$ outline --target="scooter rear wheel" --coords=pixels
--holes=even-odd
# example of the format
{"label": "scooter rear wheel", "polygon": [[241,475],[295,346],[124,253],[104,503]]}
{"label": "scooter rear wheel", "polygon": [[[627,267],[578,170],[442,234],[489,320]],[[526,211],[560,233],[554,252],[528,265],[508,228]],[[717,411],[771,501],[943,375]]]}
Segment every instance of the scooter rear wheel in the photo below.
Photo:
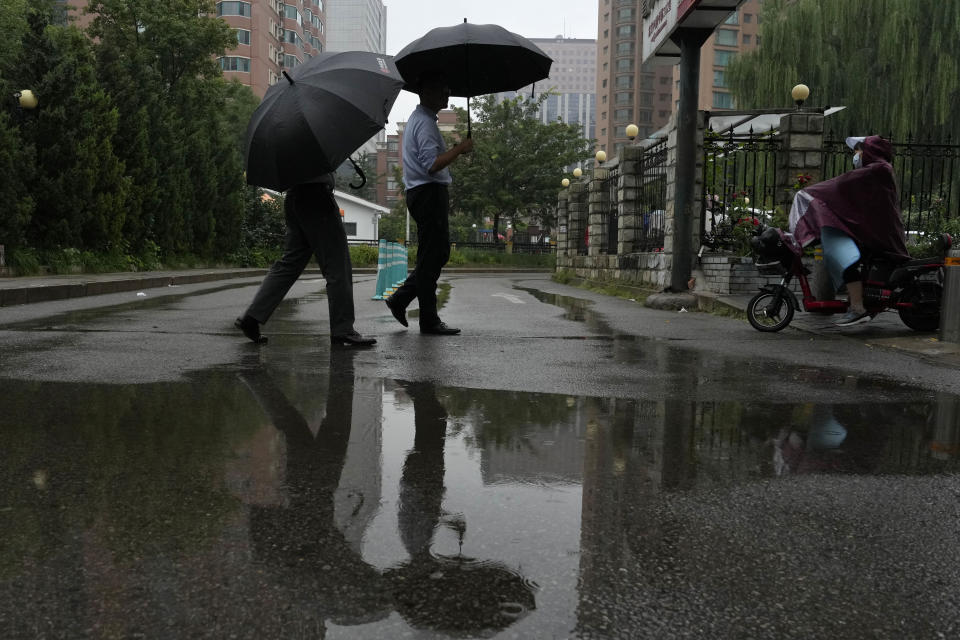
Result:
{"label": "scooter rear wheel", "polygon": [[794,315],[794,308],[788,296],[784,295],[779,295],[779,303],[777,299],[777,294],[767,291],[761,291],[749,301],[746,311],[748,320],[753,327],[759,331],[766,332],[778,332],[789,325]]}
{"label": "scooter rear wheel", "polygon": [[913,304],[911,308],[899,308],[898,313],[904,324],[915,331],[926,332],[936,331],[939,326],[942,295],[942,286],[936,282],[923,280],[915,282],[906,289],[900,299],[903,302]]}

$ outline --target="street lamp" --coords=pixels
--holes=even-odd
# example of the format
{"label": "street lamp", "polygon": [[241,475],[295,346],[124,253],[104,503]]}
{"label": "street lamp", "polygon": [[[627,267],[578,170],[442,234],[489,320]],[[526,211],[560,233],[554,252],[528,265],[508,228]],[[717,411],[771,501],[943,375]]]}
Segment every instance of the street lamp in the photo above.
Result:
{"label": "street lamp", "polygon": [[626,135],[631,141],[635,139],[639,132],[639,128],[634,124],[630,124],[626,126],[625,131]]}
{"label": "street lamp", "polygon": [[601,150],[600,150],[595,153],[595,158],[598,163],[602,163],[606,161],[606,155],[605,151]]}
{"label": "street lamp", "polygon": [[38,103],[38,99],[32,91],[28,89],[24,89],[13,94],[14,98],[18,99],[18,104],[21,109],[31,110],[37,107]]}
{"label": "street lamp", "polygon": [[561,182],[561,183],[564,188],[569,187],[570,183],[570,180],[567,178],[563,178]]}
{"label": "street lamp", "polygon": [[791,95],[797,106],[797,110],[799,111],[804,101],[809,97],[810,91],[809,87],[804,84],[796,84],[791,91]]}
{"label": "street lamp", "polygon": [[579,178],[582,176],[582,172],[581,168],[578,167],[574,169],[572,173],[575,178]]}

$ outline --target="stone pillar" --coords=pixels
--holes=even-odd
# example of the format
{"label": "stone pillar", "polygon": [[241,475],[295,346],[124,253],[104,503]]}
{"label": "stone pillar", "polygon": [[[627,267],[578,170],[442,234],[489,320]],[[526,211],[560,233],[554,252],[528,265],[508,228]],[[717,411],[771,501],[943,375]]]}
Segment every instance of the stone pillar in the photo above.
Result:
{"label": "stone pillar", "polygon": [[606,181],[609,175],[609,170],[604,168],[598,168],[594,170],[592,178],[588,183],[588,223],[590,242],[588,249],[588,255],[594,256],[603,254],[608,252],[608,238],[607,231],[609,216],[609,193],[608,186]]}
{"label": "stone pillar", "polygon": [[[794,112],[781,117],[779,138],[782,145],[777,162],[777,204],[789,214],[796,190],[792,187],[797,181],[798,175],[809,175],[812,180],[806,184],[811,184],[821,181],[823,176],[823,125],[824,117],[822,113]],[[824,300],[834,299],[835,292],[827,276],[823,260],[819,260],[815,263],[810,284],[815,297]]]}
{"label": "stone pillar", "polygon": [[578,255],[578,248],[583,246],[587,225],[588,206],[587,197],[587,184],[579,181],[571,184],[569,188],[568,213],[568,237],[567,241],[568,255],[573,256]]}
{"label": "stone pillar", "polygon": [[568,191],[565,189],[559,192],[557,207],[557,225],[556,248],[556,255],[559,257],[567,255],[568,231],[568,202],[569,198]]}
{"label": "stone pillar", "polygon": [[777,204],[784,207],[788,213],[795,192],[793,187],[798,175],[809,174],[812,178],[811,184],[822,180],[823,126],[824,116],[820,113],[811,113],[797,112],[783,116],[780,121],[780,132],[779,136],[782,146],[777,163]]}
{"label": "stone pillar", "polygon": [[618,188],[618,214],[619,218],[618,245],[618,254],[623,255],[636,252],[637,241],[642,225],[642,213],[640,199],[641,164],[640,160],[643,154],[643,149],[639,146],[623,146],[619,152],[618,161],[620,173]]}

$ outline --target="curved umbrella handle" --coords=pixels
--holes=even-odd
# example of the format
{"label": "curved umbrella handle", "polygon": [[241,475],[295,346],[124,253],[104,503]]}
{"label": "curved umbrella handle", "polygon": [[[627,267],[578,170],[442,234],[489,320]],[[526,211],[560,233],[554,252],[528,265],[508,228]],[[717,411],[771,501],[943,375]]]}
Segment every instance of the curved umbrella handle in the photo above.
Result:
{"label": "curved umbrella handle", "polygon": [[356,185],[351,182],[349,185],[352,189],[358,190],[365,186],[367,180],[365,174],[361,168],[352,158],[348,157],[356,172],[360,178],[360,184]]}

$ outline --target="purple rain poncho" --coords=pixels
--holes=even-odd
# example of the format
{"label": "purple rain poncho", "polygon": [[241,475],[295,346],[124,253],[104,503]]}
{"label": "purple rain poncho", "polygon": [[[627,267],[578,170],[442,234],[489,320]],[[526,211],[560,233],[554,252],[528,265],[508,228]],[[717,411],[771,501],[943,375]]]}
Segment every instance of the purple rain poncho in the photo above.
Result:
{"label": "purple rain poncho", "polygon": [[892,164],[892,144],[879,136],[869,136],[863,140],[862,167],[813,185],[796,193],[790,215],[790,230],[802,247],[820,239],[821,227],[832,227],[846,234],[856,241],[861,250],[876,256],[901,261],[909,258],[905,243],[905,232],[901,218],[896,184]]}

